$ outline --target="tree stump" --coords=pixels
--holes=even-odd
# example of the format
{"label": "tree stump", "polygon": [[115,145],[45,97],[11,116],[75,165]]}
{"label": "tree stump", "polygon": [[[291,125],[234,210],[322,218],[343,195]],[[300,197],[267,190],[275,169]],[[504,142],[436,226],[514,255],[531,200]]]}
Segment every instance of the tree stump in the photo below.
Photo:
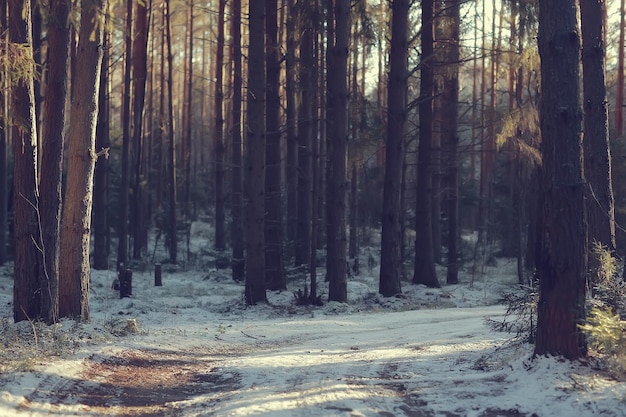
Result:
{"label": "tree stump", "polygon": [[159,262],[155,264],[154,276],[154,280],[155,286],[162,286],[162,266]]}
{"label": "tree stump", "polygon": [[121,269],[119,273],[120,298],[131,297],[132,295],[132,271],[125,269]]}

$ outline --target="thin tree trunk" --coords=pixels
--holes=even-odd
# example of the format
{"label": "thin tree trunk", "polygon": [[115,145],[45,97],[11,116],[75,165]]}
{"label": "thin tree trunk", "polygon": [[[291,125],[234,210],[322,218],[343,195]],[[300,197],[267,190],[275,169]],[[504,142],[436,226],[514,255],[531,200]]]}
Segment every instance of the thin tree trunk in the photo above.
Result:
{"label": "thin tree trunk", "polygon": [[392,24],[390,65],[388,95],[388,105],[385,172],[383,195],[381,249],[379,292],[386,297],[401,293],[401,244],[402,238],[400,221],[402,212],[401,199],[402,175],[405,147],[404,130],[407,118],[406,92],[408,77],[407,67],[408,47],[408,17],[410,5],[408,0],[394,0],[392,4]]}
{"label": "thin tree trunk", "polygon": [[422,52],[420,66],[421,70],[419,106],[419,136],[417,186],[416,194],[415,229],[416,233],[415,248],[415,258],[413,282],[417,284],[422,284],[432,287],[439,287],[435,265],[432,229],[432,163],[431,159],[433,111],[432,105],[433,85],[433,0],[423,0],[422,5],[422,21],[421,38]]}
{"label": "thin tree trunk", "polygon": [[124,93],[122,103],[122,117],[123,131],[122,144],[121,177],[119,217],[118,242],[118,254],[117,265],[126,264],[128,256],[129,208],[130,182],[130,152],[131,130],[131,81],[132,59],[132,0],[127,0],[126,30],[125,45],[125,62],[124,85]]}
{"label": "thin tree trunk", "polygon": [[285,55],[286,77],[285,85],[286,103],[286,140],[287,144],[286,165],[287,218],[287,239],[288,249],[287,254],[288,258],[292,258],[295,254],[295,247],[297,236],[297,198],[298,193],[297,172],[297,159],[298,155],[297,132],[296,73],[295,52],[297,36],[296,29],[296,13],[295,0],[285,0],[282,7],[288,7],[287,22],[287,42]]}
{"label": "thin tree trunk", "polygon": [[458,224],[458,146],[459,138],[457,130],[458,120],[459,92],[459,69],[458,65],[460,57],[460,5],[459,0],[453,0],[446,3],[447,27],[449,32],[447,41],[448,49],[447,57],[449,68],[444,79],[443,96],[443,109],[444,119],[442,125],[442,137],[443,155],[445,160],[444,167],[445,192],[444,194],[448,226],[447,253],[447,284],[458,284],[458,243],[460,238]]}
{"label": "thin tree trunk", "polygon": [[142,172],[142,153],[143,145],[142,126],[144,111],[147,71],[147,47],[149,26],[148,12],[150,5],[147,0],[136,2],[135,20],[133,42],[133,59],[132,63],[133,77],[133,121],[132,144],[134,144],[135,156],[134,166],[135,170],[133,189],[133,223],[134,227],[133,236],[133,259],[140,259],[142,249],[146,247],[147,242],[143,240],[144,230],[147,227],[142,213],[145,194]]}
{"label": "thin tree trunk", "polygon": [[245,275],[244,246],[245,248],[243,221],[244,223],[243,202],[242,156],[241,120],[242,96],[242,67],[241,44],[241,0],[232,0],[232,14],[231,27],[233,73],[233,119],[231,137],[232,142],[231,169],[231,201],[231,209],[232,276],[235,281],[244,281]]}
{"label": "thin tree trunk", "polygon": [[96,130],[96,151],[105,153],[96,162],[94,177],[93,223],[94,233],[94,255],[93,263],[94,269],[105,270],[109,268],[109,254],[108,207],[108,176],[109,162],[107,153],[110,147],[109,124],[109,100],[108,92],[109,78],[108,74],[109,56],[109,37],[105,31],[103,35],[103,57],[101,67],[99,93],[98,116]]}
{"label": "thin tree trunk", "polygon": [[215,120],[215,210],[215,239],[214,246],[216,250],[221,251],[225,250],[226,246],[225,225],[224,178],[224,171],[225,148],[223,138],[224,121],[223,116],[223,102],[224,98],[223,89],[224,41],[225,10],[226,0],[218,0],[219,6],[217,19],[218,31],[216,50],[215,85],[215,100],[214,104]]}
{"label": "thin tree trunk", "polygon": [[176,207],[177,197],[176,164],[176,152],[174,128],[173,99],[173,57],[171,41],[171,17],[170,0],[165,0],[166,10],[166,34],[167,50],[168,72],[167,83],[168,97],[168,166],[167,170],[168,184],[168,245],[171,263],[177,263],[177,209]]}
{"label": "thin tree trunk", "polygon": [[313,107],[316,86],[313,85],[313,73],[315,66],[313,55],[313,39],[312,8],[310,3],[302,3],[299,9],[299,30],[301,34],[300,43],[300,65],[299,69],[301,98],[298,113],[298,143],[297,160],[298,166],[297,171],[298,175],[297,214],[297,232],[295,258],[295,265],[309,265],[311,249],[311,208],[312,204],[311,197],[311,154],[313,123]]}
{"label": "thin tree trunk", "polygon": [[273,290],[284,290],[287,286],[283,264],[282,249],[283,232],[281,184],[281,156],[280,109],[280,62],[279,53],[277,0],[265,0],[266,10],[266,66],[267,70],[266,83],[266,132],[265,209],[265,255],[266,269],[265,276],[268,289]]}
{"label": "thin tree trunk", "polygon": [[626,23],[625,19],[626,11],[626,0],[620,0],[620,18],[619,33],[618,56],[617,88],[615,111],[616,125],[616,132],[618,137],[622,136],[624,129],[623,106],[624,106],[624,59],[625,37]]}
{"label": "thin tree trunk", "polygon": [[358,169],[355,161],[353,161],[352,166],[350,180],[349,226],[349,235],[350,237],[348,246],[348,255],[350,262],[350,267],[353,274],[358,275],[360,270],[359,257],[358,232]]}
{"label": "thin tree trunk", "polygon": [[[193,49],[194,27],[194,0],[189,0],[189,19],[188,32],[187,55],[187,70],[184,75],[185,83],[185,88],[187,94],[183,116],[185,132],[182,136],[182,163],[184,171],[183,178],[183,191],[182,206],[183,216],[188,219],[190,214],[190,207],[191,185],[192,178],[191,171],[192,139],[192,117],[193,111],[192,107],[193,99]],[[218,91],[222,92],[222,86],[216,86],[216,96]]]}
{"label": "thin tree trunk", "polygon": [[[77,57],[77,72],[73,78],[72,125],[68,143],[68,154],[67,183],[63,213],[61,246],[59,312],[62,317],[75,317],[85,321],[90,320],[89,299],[90,265],[89,261],[93,181],[96,158],[95,147],[96,126],[98,111],[99,82],[103,50],[101,46],[104,25],[96,20],[102,18],[102,11],[96,3],[86,3],[82,8]],[[106,7],[106,0],[102,5]]]}
{"label": "thin tree trunk", "polygon": [[[8,103],[9,105],[10,90],[8,86],[8,71],[6,62],[0,66],[0,103],[0,174],[0,265],[4,265],[8,261],[7,246],[8,232],[7,228],[8,224],[8,192],[7,163],[7,144],[10,143],[10,121]],[[3,35],[0,35],[0,44],[8,50],[7,12],[6,2],[2,0],[0,12],[0,24]]]}
{"label": "thin tree trunk", "polygon": [[265,209],[264,205],[265,191],[264,181],[265,163],[265,125],[264,121],[265,101],[265,30],[265,1],[249,1],[249,59],[247,107],[246,184],[247,207],[246,220],[246,264],[245,297],[247,305],[252,305],[266,301],[265,270],[264,224]]}

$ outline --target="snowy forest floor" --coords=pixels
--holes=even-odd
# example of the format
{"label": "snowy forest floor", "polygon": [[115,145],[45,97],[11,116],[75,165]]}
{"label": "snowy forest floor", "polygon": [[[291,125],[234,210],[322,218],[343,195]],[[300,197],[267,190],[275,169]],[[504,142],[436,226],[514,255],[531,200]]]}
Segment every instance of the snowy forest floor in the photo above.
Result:
{"label": "snowy forest floor", "polygon": [[532,345],[510,342],[512,335],[492,332],[484,320],[503,318],[502,293],[516,290],[515,262],[501,259],[473,281],[467,271],[461,274],[461,284],[432,289],[403,282],[403,295],[387,299],[377,295],[378,271],[375,265],[349,280],[349,304],[327,303],[323,307],[295,306],[293,292],[303,287],[303,280],[289,281],[289,291],[268,293],[269,304],[247,307],[242,303],[243,287],[230,279],[229,271],[214,270],[209,254],[210,228],[200,222],[192,227],[190,251],[195,261],[176,266],[164,265],[163,287],[155,287],[151,264],[134,268],[132,297],[123,299],[110,287],[117,274],[112,271],[92,271],[91,323],[77,323],[68,320],[54,326],[25,322],[13,323],[11,266],[0,268],[0,416],[296,416],[397,417],[626,416],[626,384],[624,376],[598,371],[593,359],[586,363],[572,363],[555,358],[532,358]]}

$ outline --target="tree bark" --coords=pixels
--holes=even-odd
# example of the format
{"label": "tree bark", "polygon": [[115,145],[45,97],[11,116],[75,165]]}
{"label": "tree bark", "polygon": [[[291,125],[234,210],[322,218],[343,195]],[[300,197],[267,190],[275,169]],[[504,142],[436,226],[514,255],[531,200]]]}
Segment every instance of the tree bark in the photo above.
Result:
{"label": "tree bark", "polygon": [[310,262],[311,246],[311,210],[312,206],[311,195],[312,186],[311,179],[311,153],[313,126],[313,110],[315,91],[315,87],[313,83],[313,73],[315,66],[313,55],[313,39],[312,8],[310,2],[304,2],[299,5],[299,30],[301,34],[300,41],[299,84],[301,97],[298,113],[297,183],[298,188],[297,199],[297,223],[295,257],[295,264],[307,266]]}
{"label": "tree bark", "polygon": [[[14,82],[11,93],[13,154],[14,160],[13,182],[14,186],[14,226],[15,248],[14,272],[13,313],[15,322],[45,318],[42,314],[41,291],[49,291],[41,286],[39,275],[42,267],[42,258],[40,250],[35,243],[40,241],[39,219],[37,209],[38,190],[37,185],[37,143],[34,88],[33,80],[34,68],[30,64],[28,68],[29,75]],[[30,55],[25,57],[29,63],[32,57],[31,0],[8,0],[9,28],[9,38],[12,47],[17,44],[27,46],[21,52]]]}
{"label": "tree bark", "polygon": [[347,302],[347,274],[346,197],[347,191],[346,164],[348,129],[348,101],[347,72],[350,32],[350,0],[336,0],[334,5],[335,33],[334,45],[329,45],[330,54],[328,64],[328,70],[327,115],[332,114],[331,118],[327,120],[327,127],[329,146],[332,151],[328,154],[330,174],[328,178],[328,196],[327,203],[328,207],[327,262],[328,267],[327,271],[329,282],[329,301]]}
{"label": "tree bark", "polygon": [[443,81],[442,104],[443,115],[442,130],[442,152],[444,172],[444,201],[447,217],[448,229],[447,246],[448,250],[447,257],[447,284],[458,284],[458,244],[460,238],[458,224],[458,146],[459,138],[457,130],[458,122],[459,90],[459,72],[460,46],[459,42],[460,26],[460,0],[453,0],[446,3],[445,9],[447,34],[447,48],[446,58],[448,67]]}
{"label": "tree bark", "polygon": [[245,268],[244,251],[245,247],[243,223],[244,223],[243,202],[242,156],[241,119],[242,95],[242,67],[241,44],[241,0],[233,0],[231,13],[232,17],[231,24],[232,53],[233,69],[233,119],[231,137],[232,143],[231,168],[231,199],[231,212],[232,276],[235,281],[243,281],[245,277]]}
{"label": "tree bark", "polygon": [[247,305],[252,305],[266,301],[265,270],[264,224],[265,206],[264,208],[265,136],[264,112],[265,108],[265,31],[265,1],[250,1],[249,6],[249,59],[247,107],[246,188],[247,205],[246,210],[246,262],[245,297]]}
{"label": "tree bark", "polygon": [[[603,12],[605,5],[604,0],[580,0],[581,29],[582,33],[582,54],[584,110],[584,135],[585,177],[587,181],[587,195],[588,247],[592,248],[596,242],[612,252],[615,250],[614,200],[613,196],[611,170],[611,159],[608,122],[608,110],[605,80],[605,54]],[[589,260],[592,277],[597,279],[596,273],[600,262],[592,255]]]}
{"label": "tree bark", "polygon": [[542,138],[542,175],[543,215],[542,248],[538,271],[540,284],[540,296],[538,306],[537,336],[535,348],[535,355],[559,355],[571,360],[585,357],[587,353],[586,341],[579,327],[585,316],[587,237],[584,198],[585,193],[583,167],[582,107],[579,80],[580,34],[577,27],[577,9],[575,0],[554,0],[549,2],[543,1],[539,3],[539,27],[538,40],[541,63],[541,82],[540,119]]}
{"label": "tree bark", "polygon": [[144,112],[147,72],[147,47],[149,27],[149,17],[148,12],[150,5],[147,0],[136,2],[132,57],[133,87],[133,121],[132,142],[135,154],[134,163],[135,171],[133,189],[133,259],[140,259],[142,250],[146,248],[147,243],[144,238],[144,231],[147,227],[143,210],[145,195],[144,185],[145,173],[142,169],[143,164],[142,157],[143,141],[142,128]]}
{"label": "tree bark", "polygon": [[286,229],[287,237],[287,255],[291,260],[295,254],[295,248],[297,237],[297,205],[298,185],[297,180],[298,176],[297,171],[298,144],[297,144],[296,73],[295,51],[298,34],[296,30],[296,13],[295,0],[285,0],[283,7],[288,7],[287,20],[287,37],[285,57],[285,65],[286,125],[286,177],[287,209],[287,225]]}
{"label": "tree bark", "polygon": [[388,114],[385,163],[385,172],[383,194],[381,248],[379,291],[382,295],[388,297],[401,293],[401,244],[402,238],[400,221],[402,208],[401,203],[402,174],[404,157],[405,143],[404,130],[407,118],[406,94],[408,77],[407,67],[408,49],[408,17],[410,5],[408,0],[394,0],[391,6],[392,10],[390,66],[388,92]]}
{"label": "tree bark", "polygon": [[[9,143],[10,137],[9,131],[10,127],[9,114],[9,105],[10,91],[7,76],[8,72],[7,63],[0,65],[0,72],[2,75],[0,98],[0,104],[1,108],[0,113],[2,116],[0,122],[0,265],[4,265],[8,259],[7,247],[8,235],[8,204],[7,143]],[[7,12],[6,2],[2,2],[2,8],[0,11],[0,23],[3,33],[0,37],[0,41],[4,47],[8,49]]]}
{"label": "tree bark", "polygon": [[176,147],[174,124],[173,103],[173,55],[171,41],[171,15],[170,0],[165,0],[167,57],[168,67],[167,87],[168,93],[168,106],[167,110],[168,126],[168,164],[167,168],[168,186],[168,245],[171,263],[177,263],[177,210],[176,206],[177,200]]}
{"label": "tree bark", "polygon": [[118,267],[122,264],[126,264],[128,257],[129,214],[130,190],[130,152],[131,130],[131,93],[132,49],[132,0],[127,0],[126,20],[125,51],[124,91],[122,101],[122,130],[121,181],[119,203],[118,247],[117,262]]}
{"label": "tree bark", "polygon": [[218,251],[226,250],[225,219],[224,188],[224,168],[225,148],[223,138],[224,121],[223,116],[223,102],[224,98],[223,89],[224,39],[224,27],[225,23],[224,19],[226,0],[218,0],[219,6],[217,19],[218,31],[216,50],[215,87],[215,100],[214,104],[215,120],[215,229],[215,237],[214,248]]}
{"label": "tree bark", "polygon": [[69,50],[69,11],[71,6],[69,0],[52,0],[49,5],[49,13],[47,29],[48,54],[47,65],[48,69],[45,84],[44,120],[43,118],[41,169],[46,174],[40,177],[40,188],[39,209],[41,222],[42,246],[44,257],[44,269],[41,273],[42,288],[50,288],[50,291],[42,291],[42,313],[47,315],[47,321],[51,323],[58,320],[59,243],[62,194],[61,176],[63,163],[64,131],[66,124],[65,108],[68,90]]}
{"label": "tree bark", "polygon": [[618,55],[617,89],[616,97],[615,114],[616,121],[615,121],[617,137],[622,136],[624,129],[624,119],[623,115],[624,97],[624,76],[625,78],[624,69],[624,48],[626,47],[625,42],[626,20],[625,22],[626,14],[626,0],[620,0],[620,17],[619,32]]}
{"label": "tree bark", "polygon": [[[95,143],[96,126],[98,111],[99,82],[103,50],[101,46],[104,25],[96,20],[102,19],[102,12],[97,2],[83,2],[77,54],[77,72],[73,80],[73,90],[71,111],[72,117],[72,127],[68,143],[68,155],[67,182],[63,212],[61,248],[59,310],[61,317],[75,317],[87,322],[90,318],[89,300],[90,264],[89,260],[94,169],[96,160]],[[106,2],[101,5],[106,7]]]}
{"label": "tree bark", "polygon": [[422,23],[421,36],[422,52],[420,65],[421,71],[419,106],[419,134],[417,187],[416,194],[415,228],[416,232],[415,249],[415,259],[413,280],[414,284],[423,284],[430,287],[439,287],[435,264],[433,244],[432,213],[432,163],[431,159],[433,111],[432,105],[433,95],[433,0],[423,0],[422,5]]}
{"label": "tree bark", "polygon": [[283,263],[283,232],[281,181],[281,151],[280,114],[280,60],[279,53],[277,0],[265,0],[266,8],[266,66],[267,70],[266,83],[266,135],[265,206],[265,246],[266,276],[267,288],[271,290],[284,290],[287,286]]}
{"label": "tree bark", "polygon": [[110,148],[109,121],[109,99],[108,92],[109,78],[108,74],[109,54],[109,37],[105,31],[103,35],[103,56],[100,75],[98,114],[96,129],[96,152],[105,154],[97,159],[95,169],[94,178],[93,218],[94,240],[93,267],[98,270],[106,270],[109,266],[109,256],[110,252],[109,245],[108,192],[108,172],[109,168],[108,153]]}

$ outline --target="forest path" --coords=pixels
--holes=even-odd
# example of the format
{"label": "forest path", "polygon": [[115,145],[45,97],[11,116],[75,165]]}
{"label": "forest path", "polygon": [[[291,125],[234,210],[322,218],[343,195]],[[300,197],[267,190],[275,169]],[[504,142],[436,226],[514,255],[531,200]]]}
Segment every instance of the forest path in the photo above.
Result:
{"label": "forest path", "polygon": [[[466,398],[475,396],[478,403],[487,386],[493,387],[494,395],[498,394],[505,376],[502,370],[476,370],[477,359],[495,345],[494,339],[481,340],[472,334],[472,329],[483,324],[485,310],[459,309],[450,311],[384,314],[387,318],[369,315],[298,317],[232,323],[224,326],[209,341],[195,333],[174,336],[174,328],[139,336],[120,345],[102,347],[71,363],[75,370],[69,373],[57,371],[64,364],[56,364],[45,371],[36,388],[24,396],[14,416],[221,416],[289,416],[404,417],[465,416],[469,410],[436,413],[429,402],[462,395]],[[524,416],[515,410],[485,409],[475,414],[480,417]]]}

